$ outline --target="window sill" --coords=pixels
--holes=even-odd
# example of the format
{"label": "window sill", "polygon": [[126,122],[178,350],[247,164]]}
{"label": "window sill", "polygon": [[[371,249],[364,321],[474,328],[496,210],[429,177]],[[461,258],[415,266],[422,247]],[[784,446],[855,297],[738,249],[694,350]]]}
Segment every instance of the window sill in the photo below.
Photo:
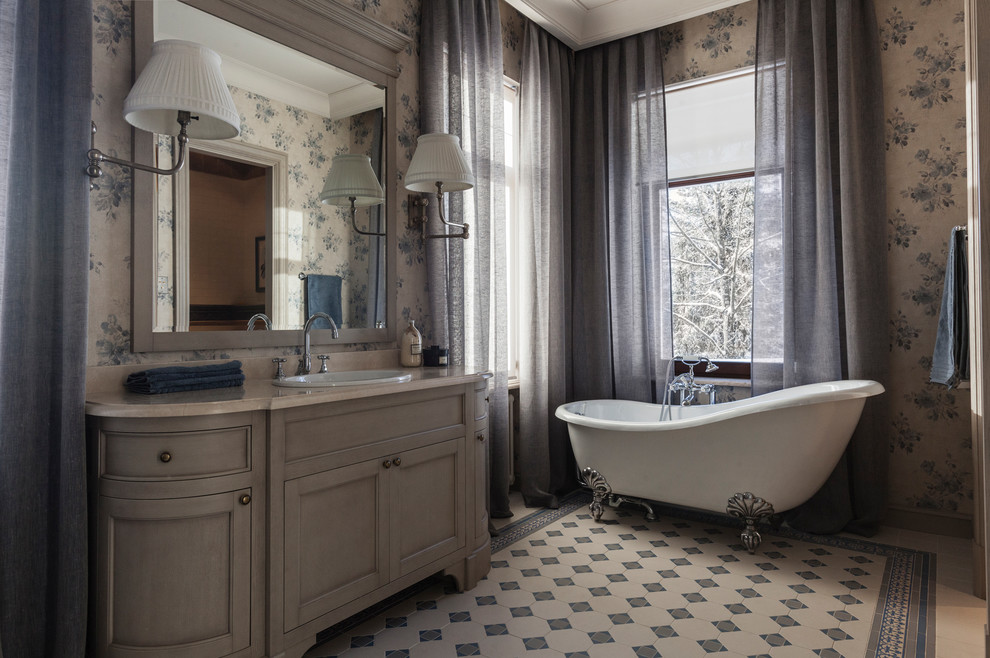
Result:
{"label": "window sill", "polygon": [[751,388],[752,384],[750,379],[724,377],[707,377],[699,376],[695,378],[695,382],[701,384],[713,384],[717,386],[724,387]]}

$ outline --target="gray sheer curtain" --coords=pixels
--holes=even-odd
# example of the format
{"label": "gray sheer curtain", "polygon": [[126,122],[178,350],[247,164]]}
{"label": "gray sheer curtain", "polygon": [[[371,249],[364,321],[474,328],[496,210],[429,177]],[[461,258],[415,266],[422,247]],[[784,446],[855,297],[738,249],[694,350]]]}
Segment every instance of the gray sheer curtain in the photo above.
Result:
{"label": "gray sheer curtain", "polygon": [[[494,376],[490,386],[490,513],[495,517],[510,516],[508,497],[509,474],[507,370],[507,302],[503,100],[501,27],[497,0],[424,0],[422,6],[420,66],[420,126],[422,133],[443,132],[457,135],[477,180],[474,189],[445,195],[448,220],[470,224],[470,239],[435,239],[427,241],[427,260],[434,342],[449,348],[452,365],[466,364],[489,369]],[[430,233],[441,231],[433,206]]]}
{"label": "gray sheer curtain", "polygon": [[573,52],[534,23],[529,22],[523,39],[521,84],[519,97],[521,146],[519,157],[519,224],[530,237],[519,258],[520,291],[526,292],[518,302],[521,321],[519,366],[520,390],[520,486],[526,505],[557,507],[556,494],[566,489],[574,476],[566,425],[553,415],[557,407],[571,399],[570,365],[572,357],[570,331],[571,303],[571,80],[573,73]]}
{"label": "gray sheer curtain", "polygon": [[667,226],[666,145],[660,30],[651,31],[576,52],[572,124],[572,340],[573,394],[576,399],[615,398],[648,401],[663,398],[660,392],[672,346],[669,246]]}
{"label": "gray sheer curtain", "polygon": [[89,146],[91,87],[91,6],[88,0],[3,0],[0,4],[0,352],[4,375],[0,384],[0,655],[12,658],[83,656],[85,651],[87,587],[87,500],[85,474],[84,406],[88,259],[88,179],[83,173],[84,155]]}
{"label": "gray sheer curtain", "polygon": [[[802,384],[839,379],[870,379],[886,382],[888,345],[886,297],[883,293],[886,276],[884,126],[877,24],[872,0],[760,0],[758,13],[757,72],[756,246],[754,254],[753,394]],[[887,463],[883,396],[867,401],[862,419],[844,456],[823,489],[788,520],[793,526],[816,532],[835,532],[844,528],[868,534],[876,528],[884,509]]]}

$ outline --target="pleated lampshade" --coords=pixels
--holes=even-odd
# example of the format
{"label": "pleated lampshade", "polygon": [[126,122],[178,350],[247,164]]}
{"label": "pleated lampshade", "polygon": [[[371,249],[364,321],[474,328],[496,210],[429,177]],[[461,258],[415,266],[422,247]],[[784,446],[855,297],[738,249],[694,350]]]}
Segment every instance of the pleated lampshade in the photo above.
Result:
{"label": "pleated lampshade", "polygon": [[474,187],[475,180],[470,167],[462,150],[457,136],[444,133],[431,133],[419,136],[416,150],[405,177],[405,186],[407,190],[418,192],[436,192],[436,182],[442,182],[444,192],[461,191]]}
{"label": "pleated lampshade", "polygon": [[240,128],[240,118],[221,72],[221,59],[217,53],[199,44],[177,40],[162,40],[153,44],[151,57],[124,101],[124,119],[134,126],[153,133],[175,135],[179,132],[177,111],[187,111],[199,118],[190,123],[187,129],[188,137],[203,139],[223,139],[238,136]]}
{"label": "pleated lampshade", "polygon": [[319,197],[321,203],[335,205],[350,205],[352,198],[356,207],[377,205],[384,202],[384,192],[371,166],[370,158],[366,155],[354,154],[336,155],[332,161],[332,166]]}

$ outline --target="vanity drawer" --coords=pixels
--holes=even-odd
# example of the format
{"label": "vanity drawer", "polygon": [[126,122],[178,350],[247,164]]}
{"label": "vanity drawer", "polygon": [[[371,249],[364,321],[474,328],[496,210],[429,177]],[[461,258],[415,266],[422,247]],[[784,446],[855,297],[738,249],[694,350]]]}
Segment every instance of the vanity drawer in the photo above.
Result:
{"label": "vanity drawer", "polygon": [[489,396],[487,379],[484,382],[476,387],[475,414],[475,421],[481,421],[487,419],[489,410]]}
{"label": "vanity drawer", "polygon": [[100,477],[121,480],[156,480],[192,479],[235,474],[251,471],[252,426],[249,425],[196,431],[149,433],[104,430],[101,434],[101,453]]}
{"label": "vanity drawer", "polygon": [[466,425],[465,410],[465,392],[463,388],[449,389],[435,389],[292,409],[284,414],[284,458],[286,465],[346,451],[357,452],[371,445],[405,437],[431,438],[437,441],[464,435]]}

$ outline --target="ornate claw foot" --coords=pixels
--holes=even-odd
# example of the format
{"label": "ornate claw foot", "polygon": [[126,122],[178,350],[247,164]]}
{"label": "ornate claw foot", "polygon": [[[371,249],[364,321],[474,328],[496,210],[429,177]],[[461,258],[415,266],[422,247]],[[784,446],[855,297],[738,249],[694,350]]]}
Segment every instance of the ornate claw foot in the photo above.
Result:
{"label": "ornate claw foot", "polygon": [[774,513],[773,506],[761,498],[755,496],[749,492],[744,493],[738,493],[728,500],[726,513],[744,520],[746,525],[741,534],[741,539],[750,554],[754,553],[761,543],[762,539],[755,527],[756,520],[771,517]]}
{"label": "ornate claw foot", "polygon": [[611,487],[600,473],[590,467],[586,467],[581,471],[581,475],[586,484],[593,491],[593,499],[589,506],[595,522],[600,522],[603,512],[603,502],[606,497],[610,495],[612,491]]}

